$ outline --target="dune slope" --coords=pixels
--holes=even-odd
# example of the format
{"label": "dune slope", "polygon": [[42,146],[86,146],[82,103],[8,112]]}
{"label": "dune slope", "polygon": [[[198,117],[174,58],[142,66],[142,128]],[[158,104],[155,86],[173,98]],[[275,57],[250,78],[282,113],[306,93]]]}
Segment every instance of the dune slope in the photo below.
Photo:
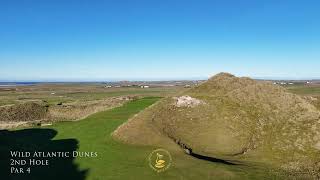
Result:
{"label": "dune slope", "polygon": [[187,153],[200,155],[219,159],[231,162],[245,164],[259,163],[279,168],[294,173],[308,174],[312,177],[319,177],[320,165],[320,111],[300,96],[287,92],[284,88],[272,84],[268,82],[256,81],[249,78],[239,78],[227,73],[220,73],[199,86],[190,89],[174,97],[164,99],[143,111],[118,128],[113,134],[114,138],[129,144],[150,145],[160,146],[175,149],[173,144],[180,145]]}

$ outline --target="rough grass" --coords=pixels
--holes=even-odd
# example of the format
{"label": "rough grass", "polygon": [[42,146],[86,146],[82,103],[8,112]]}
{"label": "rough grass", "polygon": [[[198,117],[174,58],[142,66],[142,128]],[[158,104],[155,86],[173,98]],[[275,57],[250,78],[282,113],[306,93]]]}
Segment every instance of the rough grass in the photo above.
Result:
{"label": "rough grass", "polygon": [[294,86],[291,86],[287,87],[288,90],[293,93],[303,95],[320,95],[320,85],[308,86],[310,85],[298,85]]}
{"label": "rough grass", "polygon": [[238,78],[231,75],[222,73],[212,78],[199,86],[182,93],[178,96],[188,95],[204,102],[203,104],[192,108],[175,106],[175,98],[167,98],[133,118],[127,123],[116,130],[114,136],[123,142],[131,144],[168,145],[174,141],[183,148],[198,154],[227,161],[246,164],[257,163],[262,166],[278,168],[291,173],[296,177],[308,174],[310,178],[319,176],[319,149],[317,145],[320,141],[320,113],[315,107],[302,97],[287,92],[284,88],[265,82],[258,82],[248,78]]}
{"label": "rough grass", "polygon": [[47,114],[47,107],[43,106],[43,105],[31,102],[26,103],[12,106],[4,106],[0,107],[0,123],[3,122],[18,122],[27,121],[40,120],[46,118]]}
{"label": "rough grass", "polygon": [[307,85],[299,85],[291,86],[287,87],[288,91],[289,91],[296,94],[300,95],[305,96],[307,100],[314,105],[320,110],[320,85],[318,84],[316,85],[311,85],[313,86]]}
{"label": "rough grass", "polygon": [[124,103],[134,99],[137,99],[138,97],[129,96],[125,96],[123,97],[112,97],[100,100],[82,101],[75,102],[71,103],[66,103],[62,105],[51,105],[48,109],[48,117],[49,115],[51,121],[72,120],[79,120],[97,112],[114,108],[123,105]]}
{"label": "rough grass", "polygon": [[106,110],[118,107],[131,100],[139,98],[134,96],[126,96],[122,97],[110,97],[105,99],[97,100],[85,101],[81,100],[70,103],[63,103],[60,105],[50,105],[46,102],[27,102],[19,104],[7,105],[0,107],[0,129],[5,129],[17,127],[22,125],[25,126],[31,126],[35,124],[46,123],[56,121],[66,121],[79,120],[97,112]]}
{"label": "rough grass", "polygon": [[146,88],[144,89],[135,87],[106,88],[98,87],[90,85],[83,84],[75,85],[70,85],[66,84],[64,85],[42,85],[27,87],[17,87],[17,91],[0,91],[0,106],[10,104],[17,104],[29,101],[47,101],[49,105],[55,105],[60,102],[65,103],[71,103],[77,101],[88,101],[99,100],[111,97],[122,96],[134,95],[149,96],[167,96],[173,94],[178,91],[182,87],[164,87]]}
{"label": "rough grass", "polygon": [[[107,111],[97,113],[81,121],[73,122],[61,122],[48,127],[58,133],[53,140],[57,142],[69,139],[75,139],[78,143],[78,151],[94,151],[98,152],[98,158],[79,158],[75,159],[75,163],[79,166],[79,170],[88,170],[85,179],[89,180],[128,179],[174,179],[188,179],[192,180],[197,179],[257,179],[280,179],[284,176],[277,175],[268,168],[264,167],[250,166],[242,166],[240,165],[234,166],[200,160],[189,156],[178,150],[170,150],[173,160],[172,167],[163,173],[155,173],[148,165],[147,158],[150,152],[160,146],[138,146],[123,144],[114,140],[110,135],[117,127],[126,121],[135,114],[159,100],[159,98],[143,98],[145,99],[136,100],[128,103],[123,106]],[[24,141],[24,145],[31,146],[33,142],[31,138],[28,142]],[[27,136],[22,136],[20,140],[27,139]],[[68,177],[68,172],[65,172],[63,176]],[[52,169],[47,172],[52,172]],[[65,166],[63,163],[61,167]]]}

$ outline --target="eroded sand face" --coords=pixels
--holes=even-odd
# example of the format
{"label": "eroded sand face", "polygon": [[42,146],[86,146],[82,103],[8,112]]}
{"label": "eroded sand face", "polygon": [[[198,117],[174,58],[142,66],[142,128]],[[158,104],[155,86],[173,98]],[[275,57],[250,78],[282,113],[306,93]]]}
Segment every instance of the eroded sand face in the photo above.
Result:
{"label": "eroded sand face", "polygon": [[178,107],[193,107],[197,106],[201,104],[204,104],[204,102],[198,99],[190,97],[191,96],[182,96],[180,97],[173,97],[175,98],[172,98],[176,100],[175,105]]}

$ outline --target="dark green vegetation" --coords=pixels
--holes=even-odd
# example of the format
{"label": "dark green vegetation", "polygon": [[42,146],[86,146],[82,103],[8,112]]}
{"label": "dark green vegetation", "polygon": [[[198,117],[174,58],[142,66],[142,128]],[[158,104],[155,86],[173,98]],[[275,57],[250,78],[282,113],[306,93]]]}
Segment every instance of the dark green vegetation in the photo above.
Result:
{"label": "dark green vegetation", "polygon": [[[73,162],[75,158],[69,157],[71,158],[26,158],[22,157],[12,158],[9,151],[32,152],[36,151],[41,152],[69,152],[76,151],[79,144],[78,140],[69,138],[65,139],[53,140],[53,138],[57,135],[57,131],[53,129],[40,129],[34,128],[32,129],[27,129],[12,131],[0,130],[0,140],[1,144],[0,149],[0,173],[1,179],[10,180],[44,180],[42,179],[55,180],[60,178],[67,179],[84,179],[87,172],[87,170],[79,170],[77,165]],[[48,159],[50,162],[48,166],[35,166],[25,165],[23,166],[19,165],[11,166],[13,162],[9,159],[14,159],[21,163],[21,159],[25,161],[29,164],[30,159],[35,159],[44,161]],[[10,174],[13,172],[17,172],[11,170],[12,167],[19,170],[18,172],[21,172],[20,168],[24,168],[23,169],[24,174],[20,173],[19,174]]]}
{"label": "dark green vegetation", "polygon": [[270,179],[275,178],[270,170],[253,166],[230,165],[219,162],[211,162],[194,158],[180,151],[170,151],[173,159],[173,166],[165,172],[161,173],[156,173],[148,166],[147,157],[152,150],[158,148],[158,146],[135,146],[123,144],[112,139],[110,135],[116,128],[132,116],[158,100],[160,98],[145,98],[127,103],[123,106],[107,111],[97,113],[81,121],[73,122],[61,122],[55,124],[49,128],[40,129],[34,128],[22,130],[0,131],[0,137],[2,145],[0,146],[1,156],[0,167],[6,167],[8,162],[4,160],[9,149],[25,150],[62,151],[94,151],[98,152],[98,158],[57,159],[52,161],[50,168],[45,168],[39,167],[30,170],[33,171],[31,176],[23,176],[15,175],[7,176],[8,172],[5,168],[1,168],[1,177],[5,179],[29,179],[35,180],[38,179],[90,179],[94,180],[119,179],[210,179]]}

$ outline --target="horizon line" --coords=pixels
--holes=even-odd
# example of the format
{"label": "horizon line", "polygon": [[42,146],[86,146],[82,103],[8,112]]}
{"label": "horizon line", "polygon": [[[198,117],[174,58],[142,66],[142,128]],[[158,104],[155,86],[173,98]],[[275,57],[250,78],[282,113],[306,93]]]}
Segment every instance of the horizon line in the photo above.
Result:
{"label": "horizon line", "polygon": [[[115,78],[105,79],[101,78],[97,79],[80,79],[82,78],[76,79],[61,78],[55,79],[51,78],[45,79],[14,79],[16,80],[10,79],[0,79],[0,83],[71,83],[92,82],[115,82],[126,81],[133,82],[138,81],[136,82],[143,81],[199,81],[208,80],[211,76],[209,77],[199,77],[179,78]],[[254,77],[246,76],[236,76],[239,77],[247,77],[258,80],[276,80],[274,81],[284,80],[291,81],[289,80],[295,81],[312,80],[317,81],[315,80],[320,80],[320,77],[270,77],[266,77],[252,76]]]}

